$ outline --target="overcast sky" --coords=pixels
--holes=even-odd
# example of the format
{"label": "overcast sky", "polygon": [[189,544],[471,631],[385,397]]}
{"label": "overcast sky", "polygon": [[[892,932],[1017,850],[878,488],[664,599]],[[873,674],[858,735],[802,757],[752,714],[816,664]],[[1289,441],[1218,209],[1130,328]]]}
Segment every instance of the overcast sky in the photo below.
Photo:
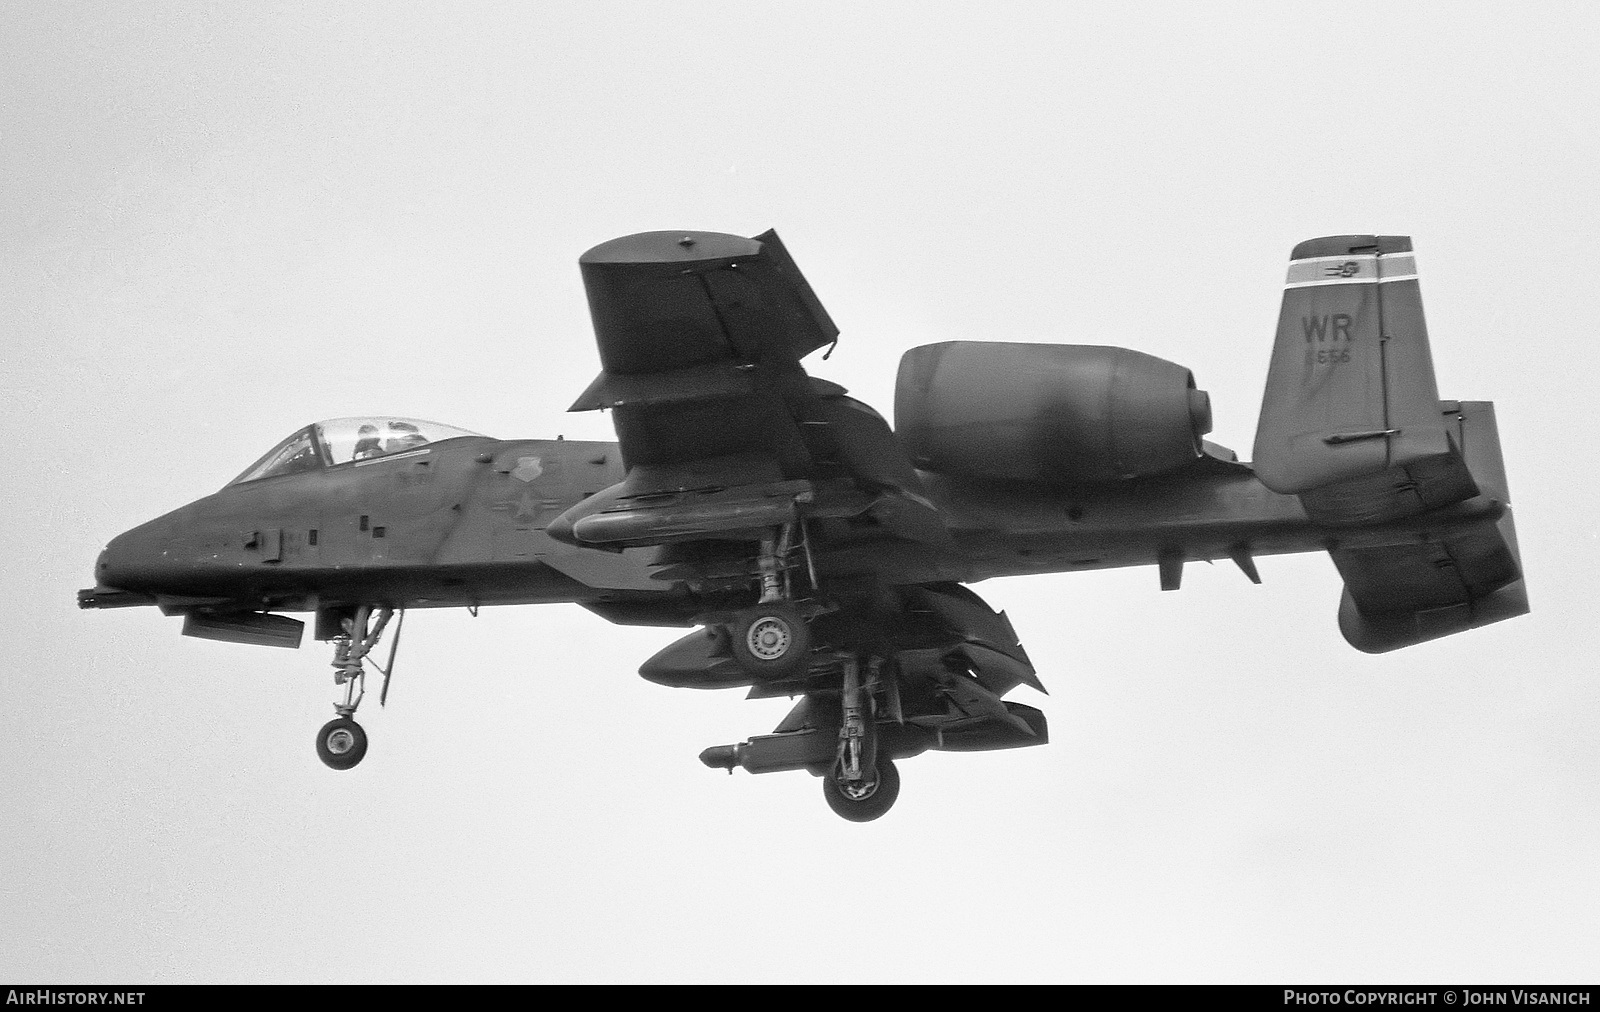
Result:
{"label": "overcast sky", "polygon": [[[1596,681],[1595,239],[1600,217],[1600,16],[1593,5],[757,4],[326,5],[33,2],[0,6],[0,415],[6,437],[0,551],[7,663],[0,690],[0,979],[43,981],[1594,981],[1600,974],[1600,684]],[[1381,658],[1357,654],[1337,633],[1338,575],[1325,555],[1262,559],[1259,588],[1228,565],[1190,565],[1181,593],[1160,593],[1155,569],[993,581],[975,589],[1012,618],[1052,694],[1017,693],[1048,713],[1053,741],[1041,749],[909,759],[895,811],[868,826],[839,821],[806,774],[725,775],[700,766],[698,751],[772,730],[789,702],[661,688],[636,677],[637,664],[680,632],[613,627],[573,605],[412,614],[388,708],[363,707],[372,752],[354,772],[324,769],[312,744],[335,699],[325,643],[292,652],[188,639],[154,610],[77,611],[98,550],[119,531],[215,490],[290,431],[316,418],[371,413],[421,416],[506,438],[612,438],[607,417],[563,413],[599,369],[575,260],[591,244],[662,227],[754,234],[775,226],[843,332],[836,354],[808,368],[888,412],[898,356],[917,344],[967,338],[1128,345],[1187,365],[1213,397],[1216,441],[1250,452],[1288,251],[1301,239],[1349,231],[1413,235],[1442,395],[1497,402],[1533,614]]]}

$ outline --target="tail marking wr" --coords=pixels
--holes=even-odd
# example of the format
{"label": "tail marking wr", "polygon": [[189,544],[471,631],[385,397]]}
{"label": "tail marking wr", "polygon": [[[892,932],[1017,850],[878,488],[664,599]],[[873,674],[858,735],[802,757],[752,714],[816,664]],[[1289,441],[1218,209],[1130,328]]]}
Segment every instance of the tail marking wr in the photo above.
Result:
{"label": "tail marking wr", "polygon": [[1348,342],[1353,340],[1350,331],[1353,319],[1349,314],[1336,313],[1313,316],[1302,316],[1301,321],[1306,343],[1323,342],[1330,340]]}

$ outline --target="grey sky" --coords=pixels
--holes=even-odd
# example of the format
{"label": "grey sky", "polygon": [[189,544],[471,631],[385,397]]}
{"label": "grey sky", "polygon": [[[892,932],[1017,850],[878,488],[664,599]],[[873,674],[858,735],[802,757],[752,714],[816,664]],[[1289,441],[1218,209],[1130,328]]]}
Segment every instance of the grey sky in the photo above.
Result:
{"label": "grey sky", "polygon": [[[1600,973],[1600,756],[1596,728],[1593,394],[1600,80],[1592,5],[1387,5],[445,5],[35,4],[0,8],[0,409],[10,458],[0,488],[6,667],[0,729],[0,978],[53,981],[1594,980]],[[694,760],[700,749],[769,731],[788,703],[657,688],[633,673],[674,631],[615,628],[573,606],[412,615],[389,708],[363,708],[373,752],[355,772],[325,770],[311,746],[335,696],[322,644],[293,653],[190,640],[151,610],[78,613],[72,600],[106,539],[216,488],[296,426],[327,416],[394,412],[507,437],[611,437],[606,417],[563,413],[598,370],[575,258],[592,244],[631,231],[680,227],[752,234],[776,226],[844,334],[833,359],[807,365],[887,412],[897,357],[915,344],[962,338],[1122,344],[1184,363],[1214,398],[1217,440],[1249,454],[1288,249],[1312,235],[1373,231],[1413,235],[1443,395],[1497,401],[1533,615],[1376,659],[1347,648],[1335,627],[1339,579],[1325,556],[1262,559],[1262,588],[1227,566],[1190,566],[1182,593],[1160,594],[1154,570],[988,582],[975,589],[1011,616],[1048,686],[1052,744],[1018,752],[908,760],[895,812],[866,827],[836,820],[807,775],[714,775]]]}

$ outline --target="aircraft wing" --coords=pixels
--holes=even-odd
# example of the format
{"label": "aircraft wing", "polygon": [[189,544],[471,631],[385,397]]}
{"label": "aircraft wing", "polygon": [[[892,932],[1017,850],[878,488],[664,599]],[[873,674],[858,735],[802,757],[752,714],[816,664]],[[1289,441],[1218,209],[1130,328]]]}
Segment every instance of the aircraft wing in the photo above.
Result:
{"label": "aircraft wing", "polygon": [[774,230],[753,238],[702,232],[650,232],[622,237],[596,246],[579,259],[603,365],[607,376],[650,375],[717,362],[796,361],[837,338],[838,331],[792,260]]}
{"label": "aircraft wing", "polygon": [[815,518],[861,518],[899,538],[943,545],[950,537],[937,510],[926,500],[919,478],[883,418],[834,384],[810,378],[799,364],[802,357],[836,340],[838,331],[776,235],[770,231],[754,238],[699,232],[650,232],[615,239],[589,250],[580,260],[603,370],[571,410],[610,409],[627,473],[625,481],[576,506],[551,526],[551,533],[583,545],[611,548],[703,540]]}
{"label": "aircraft wing", "polygon": [[668,464],[747,453],[767,455],[790,478],[810,468],[799,425],[812,394],[799,358],[836,339],[838,332],[773,231],[754,239],[704,232],[651,232],[619,238],[593,248],[579,258],[603,370],[571,410],[611,409],[627,466]]}

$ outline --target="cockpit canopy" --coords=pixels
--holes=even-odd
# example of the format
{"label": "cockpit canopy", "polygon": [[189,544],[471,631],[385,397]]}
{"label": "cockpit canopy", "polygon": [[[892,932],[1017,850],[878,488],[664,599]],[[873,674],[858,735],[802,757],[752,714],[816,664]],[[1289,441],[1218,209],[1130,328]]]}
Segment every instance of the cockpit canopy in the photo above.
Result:
{"label": "cockpit canopy", "polygon": [[346,417],[317,422],[296,432],[281,442],[228,485],[233,485],[267,478],[410,453],[436,442],[457,437],[482,437],[479,433],[420,419],[392,417]]}

